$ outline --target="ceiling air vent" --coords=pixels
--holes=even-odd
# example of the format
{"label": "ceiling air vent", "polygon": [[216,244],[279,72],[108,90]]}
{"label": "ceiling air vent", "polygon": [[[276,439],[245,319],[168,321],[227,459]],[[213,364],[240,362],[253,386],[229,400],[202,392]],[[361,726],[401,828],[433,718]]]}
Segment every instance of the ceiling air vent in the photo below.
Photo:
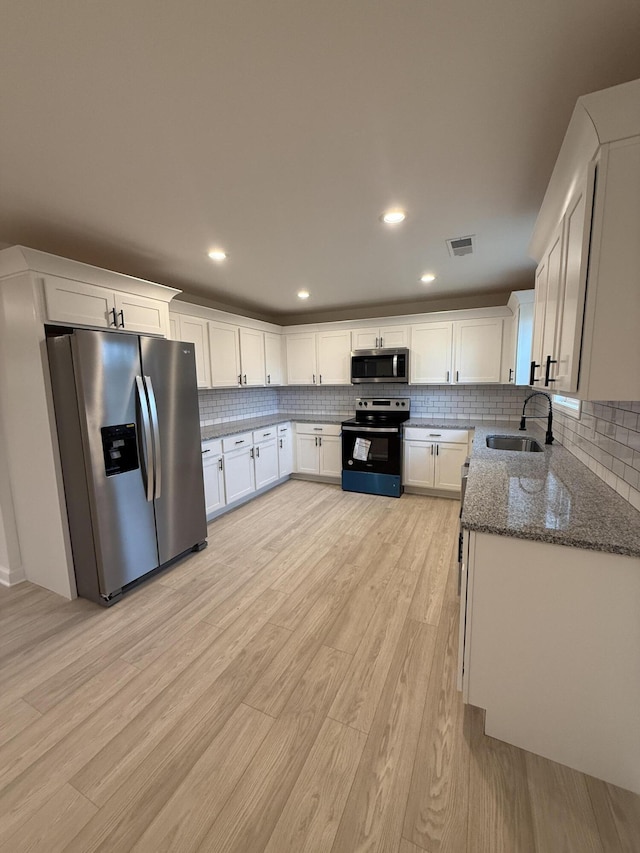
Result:
{"label": "ceiling air vent", "polygon": [[474,235],[470,235],[464,237],[447,239],[446,241],[450,256],[455,257],[459,257],[473,253],[474,249]]}

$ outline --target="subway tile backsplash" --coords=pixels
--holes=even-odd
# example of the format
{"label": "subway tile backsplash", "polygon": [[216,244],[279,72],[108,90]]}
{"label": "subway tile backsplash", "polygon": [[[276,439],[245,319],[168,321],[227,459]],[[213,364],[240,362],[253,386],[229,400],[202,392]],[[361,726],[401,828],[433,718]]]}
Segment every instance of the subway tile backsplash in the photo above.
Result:
{"label": "subway tile backsplash", "polygon": [[271,414],[279,410],[321,415],[326,413],[348,417],[354,414],[356,398],[362,396],[409,396],[411,400],[411,412],[414,417],[444,417],[465,420],[471,419],[492,422],[519,419],[526,388],[498,385],[468,386],[433,386],[418,388],[389,383],[362,387],[344,386],[327,386],[323,387],[291,386],[279,388],[237,388],[199,391],[200,421],[204,425]]}
{"label": "subway tile backsplash", "polygon": [[[583,402],[580,418],[576,418],[554,409],[553,431],[555,440],[564,446],[635,508],[640,510],[640,402],[617,401]],[[539,398],[536,402],[535,415],[546,414],[546,402]],[[543,425],[544,420],[537,420],[538,426]]]}

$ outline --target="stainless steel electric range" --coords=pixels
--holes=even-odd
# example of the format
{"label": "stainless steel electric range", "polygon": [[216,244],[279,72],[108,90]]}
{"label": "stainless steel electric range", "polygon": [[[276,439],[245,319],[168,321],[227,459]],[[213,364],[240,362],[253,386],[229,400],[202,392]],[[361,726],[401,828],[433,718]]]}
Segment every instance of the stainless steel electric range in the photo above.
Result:
{"label": "stainless steel electric range", "polygon": [[403,434],[403,424],[410,416],[410,397],[393,398],[356,398],[356,416],[342,423],[342,490],[397,497],[402,494]]}

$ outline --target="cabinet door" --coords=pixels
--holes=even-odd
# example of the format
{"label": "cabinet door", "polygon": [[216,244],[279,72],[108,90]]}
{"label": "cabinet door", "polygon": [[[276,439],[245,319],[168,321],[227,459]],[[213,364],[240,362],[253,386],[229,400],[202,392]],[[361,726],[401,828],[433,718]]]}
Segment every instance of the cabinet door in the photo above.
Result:
{"label": "cabinet door", "polygon": [[513,317],[505,318],[503,325],[502,361],[501,370],[501,384],[514,384],[516,371],[516,342],[518,318],[516,313]]}
{"label": "cabinet door", "polygon": [[380,328],[380,346],[384,348],[393,348],[408,347],[408,326],[391,326]]}
{"label": "cabinet door", "polygon": [[503,322],[503,318],[488,318],[484,319],[455,321],[454,325],[455,341],[455,383],[500,383]]}
{"label": "cabinet door", "polygon": [[272,333],[264,333],[266,385],[282,385],[284,380],[282,342],[282,336]]}
{"label": "cabinet door", "polygon": [[316,358],[316,338],[315,333],[297,333],[285,336],[286,343],[287,365],[287,381],[289,385],[311,385],[316,384],[317,375]]}
{"label": "cabinet door", "polygon": [[345,385],[350,384],[351,378],[350,349],[350,333],[346,331],[331,331],[318,333],[317,338],[318,368],[318,384],[329,385]]}
{"label": "cabinet door", "polygon": [[468,454],[468,446],[464,444],[453,444],[443,443],[436,445],[434,480],[435,488],[450,490],[459,493],[461,488],[461,469]]}
{"label": "cabinet door", "polygon": [[208,321],[204,319],[187,315],[175,315],[177,339],[194,344],[196,366],[197,382],[198,388],[211,388],[211,365],[208,326]]}
{"label": "cabinet door", "polygon": [[293,471],[294,467],[293,458],[293,449],[291,427],[288,425],[279,425],[277,433],[278,435],[278,461],[279,477],[289,476]]}
{"label": "cabinet door", "polygon": [[223,456],[203,453],[203,468],[206,514],[208,516],[225,505],[223,462]]}
{"label": "cabinet door", "polygon": [[565,215],[565,249],[564,284],[558,319],[558,330],[556,352],[555,380],[553,390],[567,392],[577,391],[580,350],[582,339],[582,328],[585,300],[590,235],[595,177],[595,164],[590,164],[587,180],[578,190],[571,202]]}
{"label": "cabinet door", "polygon": [[351,345],[352,349],[374,349],[379,347],[380,329],[376,327],[372,328],[356,329],[351,332]]}
{"label": "cabinet door", "polygon": [[127,331],[145,334],[166,336],[169,330],[168,305],[164,302],[148,297],[116,291],[114,295],[116,312],[120,328]]}
{"label": "cabinet door", "polygon": [[50,321],[108,329],[115,329],[116,325],[114,317],[115,303],[113,291],[95,285],[54,276],[44,276],[44,289],[47,317]]}
{"label": "cabinet door", "polygon": [[517,317],[516,336],[516,364],[515,385],[525,385],[529,384],[531,362],[532,360],[532,340],[534,307],[534,303],[522,303],[519,308]]}
{"label": "cabinet door", "polygon": [[341,436],[334,436],[323,435],[319,437],[319,473],[326,476],[341,477],[342,469],[342,459]]}
{"label": "cabinet door", "polygon": [[[556,233],[547,254],[547,273],[546,296],[544,307],[544,317],[542,335],[542,347],[540,363],[540,367],[536,374],[541,379],[537,382],[538,387],[545,384],[545,380],[547,359],[557,360],[556,352],[557,336],[558,313],[561,296],[562,272],[562,251],[563,227],[561,226]],[[550,378],[555,378],[555,366],[551,365]]]}
{"label": "cabinet door", "polygon": [[247,496],[255,491],[255,481],[253,447],[246,447],[225,453],[223,457],[225,494],[228,504]]}
{"label": "cabinet door", "polygon": [[209,320],[209,330],[211,373],[211,381],[212,387],[238,387],[240,383],[240,365],[238,331],[236,326]]}
{"label": "cabinet door", "polygon": [[265,386],[265,378],[264,332],[257,330],[241,327],[239,331],[242,384],[246,386]]}
{"label": "cabinet door", "polygon": [[179,325],[179,316],[176,314],[170,312],[169,317],[169,340],[180,340]]}
{"label": "cabinet door", "polygon": [[319,451],[318,436],[308,435],[296,435],[296,472],[310,474],[319,474]]}
{"label": "cabinet door", "polygon": [[434,483],[434,470],[435,448],[434,443],[410,440],[405,440],[403,446],[404,455],[403,476],[404,485],[431,488]]}
{"label": "cabinet door", "polygon": [[451,381],[452,344],[453,338],[453,322],[448,322],[418,325],[411,328],[410,381],[414,384],[445,384]]}
{"label": "cabinet door", "polygon": [[254,449],[255,461],[255,484],[257,490],[277,481],[279,476],[278,459],[278,447],[277,440],[275,439],[256,445]]}
{"label": "cabinet door", "polygon": [[543,361],[543,344],[545,313],[548,281],[548,266],[546,255],[537,267],[535,278],[535,293],[534,314],[530,371],[527,383],[533,386],[543,381],[544,376],[541,372]]}

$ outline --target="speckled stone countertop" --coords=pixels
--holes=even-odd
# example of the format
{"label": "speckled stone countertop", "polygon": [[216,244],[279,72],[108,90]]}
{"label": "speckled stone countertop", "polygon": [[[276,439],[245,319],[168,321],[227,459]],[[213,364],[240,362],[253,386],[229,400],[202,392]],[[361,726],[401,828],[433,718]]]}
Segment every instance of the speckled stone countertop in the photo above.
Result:
{"label": "speckled stone countertop", "polygon": [[[640,557],[640,513],[563,447],[559,445],[545,446],[538,431],[520,432],[515,424],[482,424],[475,431],[461,526],[469,530]],[[544,448],[544,453],[492,450],[485,445],[487,435],[513,435],[534,437]]]}
{"label": "speckled stone countertop", "polygon": [[280,412],[272,415],[258,417],[204,426],[201,426],[201,440],[209,440],[259,429],[281,423],[292,421],[304,423],[340,424],[350,416],[342,414],[324,414],[320,415]]}

